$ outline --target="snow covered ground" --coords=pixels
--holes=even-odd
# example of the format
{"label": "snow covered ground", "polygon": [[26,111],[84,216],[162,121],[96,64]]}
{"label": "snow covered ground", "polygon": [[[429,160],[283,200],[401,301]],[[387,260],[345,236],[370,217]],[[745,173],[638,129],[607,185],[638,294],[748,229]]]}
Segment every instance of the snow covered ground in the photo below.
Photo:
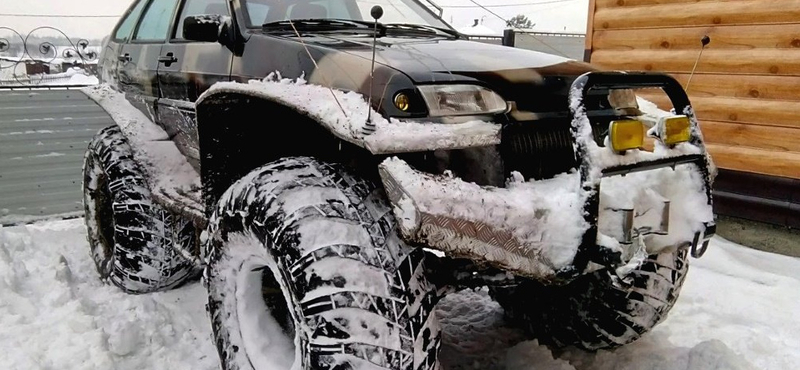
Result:
{"label": "snow covered ground", "polygon": [[[588,353],[573,349],[553,351],[532,341],[525,341],[521,332],[503,324],[501,309],[489,299],[484,291],[467,291],[450,296],[439,306],[446,338],[441,357],[445,369],[539,369],[550,370],[595,369],[667,370],[680,369],[791,369],[800,367],[800,321],[795,314],[800,311],[800,260],[748,249],[715,237],[707,254],[701,260],[693,260],[687,280],[677,304],[666,321],[643,339],[619,350]],[[99,281],[90,258],[82,219],[38,223],[34,225],[0,228],[0,362],[5,369],[218,369],[218,362],[205,312],[206,291],[197,282],[169,292],[136,296],[127,295]]]}
{"label": "snow covered ground", "polygon": [[[50,74],[27,76],[29,75],[20,74],[13,68],[0,68],[0,85],[17,86],[74,86],[97,85],[99,82],[98,78],[79,68],[75,67],[61,73]],[[0,67],[4,67],[6,65],[0,65]]]}

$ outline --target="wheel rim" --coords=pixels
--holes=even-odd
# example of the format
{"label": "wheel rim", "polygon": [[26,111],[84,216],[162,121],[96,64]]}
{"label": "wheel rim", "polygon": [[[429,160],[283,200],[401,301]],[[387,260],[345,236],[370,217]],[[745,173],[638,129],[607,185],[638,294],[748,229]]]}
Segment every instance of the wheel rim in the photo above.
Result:
{"label": "wheel rim", "polygon": [[260,258],[252,257],[242,263],[236,284],[236,307],[242,339],[247,355],[254,369],[259,370],[279,368],[283,369],[296,368],[298,355],[297,348],[298,339],[290,306],[280,279],[268,262]]}

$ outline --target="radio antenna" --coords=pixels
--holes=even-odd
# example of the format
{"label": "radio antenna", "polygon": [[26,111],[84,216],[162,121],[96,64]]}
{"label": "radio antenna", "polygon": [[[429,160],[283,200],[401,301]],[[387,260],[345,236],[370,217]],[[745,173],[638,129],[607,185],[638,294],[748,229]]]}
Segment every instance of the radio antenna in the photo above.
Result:
{"label": "radio antenna", "polygon": [[693,76],[695,72],[704,49],[706,45],[710,44],[710,38],[706,34],[701,40],[701,45],[702,43],[701,49],[696,60],[686,85],[685,90],[688,94],[689,87]]}
{"label": "radio antenna", "polygon": [[374,74],[376,54],[378,27],[378,20],[383,16],[383,10],[381,6],[375,5],[370,9],[370,14],[374,19],[373,45],[370,78],[370,84],[368,102],[368,114],[366,123],[363,130],[365,135],[368,135],[375,132],[376,128],[375,124],[372,122],[371,115],[372,108],[371,104],[373,93]]}

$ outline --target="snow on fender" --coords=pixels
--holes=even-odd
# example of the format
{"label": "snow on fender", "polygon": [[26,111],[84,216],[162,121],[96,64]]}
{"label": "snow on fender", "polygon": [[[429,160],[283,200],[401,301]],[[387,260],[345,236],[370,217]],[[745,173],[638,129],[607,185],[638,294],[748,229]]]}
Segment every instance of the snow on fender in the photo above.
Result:
{"label": "snow on fender", "polygon": [[426,151],[438,149],[459,149],[500,144],[500,125],[490,122],[477,120],[453,124],[443,124],[431,122],[406,121],[386,118],[372,110],[371,118],[376,130],[365,129],[370,107],[363,95],[355,92],[332,89],[320,85],[310,84],[301,77],[294,80],[283,78],[276,72],[261,80],[252,80],[247,83],[229,82],[217,82],[197,99],[197,106],[207,104],[222,94],[233,93],[255,97],[286,106],[301,114],[309,117],[322,125],[338,138],[367,149],[374,154],[385,154]]}

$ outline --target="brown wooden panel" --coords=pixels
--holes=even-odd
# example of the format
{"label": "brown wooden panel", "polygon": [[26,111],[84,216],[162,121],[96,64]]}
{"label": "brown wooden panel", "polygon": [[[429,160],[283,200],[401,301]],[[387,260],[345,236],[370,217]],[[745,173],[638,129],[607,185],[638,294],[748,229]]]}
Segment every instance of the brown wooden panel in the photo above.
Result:
{"label": "brown wooden panel", "polygon": [[800,154],[800,129],[742,124],[704,120],[699,123],[705,139],[708,143],[735,146],[743,146],[778,151],[790,151]]}
{"label": "brown wooden panel", "polygon": [[[703,53],[702,58],[697,67],[697,72],[737,74],[787,75],[800,76],[800,49],[751,49],[749,50],[707,50]],[[628,51],[606,50],[595,50],[592,54],[592,63],[604,68],[613,69],[648,71],[662,71],[672,73],[682,73],[691,72],[699,51],[689,50],[660,51],[656,50],[632,50]]]}
{"label": "brown wooden panel", "polygon": [[597,6],[598,9],[603,8],[628,7],[647,5],[671,4],[680,3],[687,3],[710,2],[740,1],[738,0],[596,0]]}
{"label": "brown wooden panel", "polygon": [[[775,100],[789,100],[800,101],[800,77],[794,76],[765,76],[743,75],[701,74],[695,74],[689,87],[690,94],[697,97],[724,97],[753,98]],[[690,74],[672,74],[685,88]]]}
{"label": "brown wooden panel", "polygon": [[[699,120],[709,120],[736,123],[743,123],[755,125],[784,127],[800,129],[800,102],[734,98],[706,97],[698,97],[689,95],[692,105]],[[637,95],[656,104],[662,109],[669,110],[672,106],[665,94],[637,91]]]}
{"label": "brown wooden panel", "polygon": [[746,172],[800,179],[800,153],[790,152],[780,152],[744,147],[712,144],[708,144],[707,147],[715,164],[721,168]]}
{"label": "brown wooden panel", "polygon": [[595,14],[594,29],[622,29],[655,27],[746,24],[797,23],[800,18],[800,0],[744,0],[742,1],[716,2],[700,2],[692,4],[680,3],[674,3],[636,7],[598,8]]}
{"label": "brown wooden panel", "polygon": [[586,34],[585,41],[584,54],[584,58],[583,60],[588,62],[591,58],[592,47],[593,39],[593,32],[594,16],[596,0],[590,0],[588,6],[588,12]]}
{"label": "brown wooden panel", "polygon": [[800,23],[795,24],[723,26],[712,27],[708,26],[697,27],[605,30],[599,29],[594,32],[591,45],[594,50],[626,50],[641,49],[664,50],[679,50],[688,49],[699,51],[702,37],[708,35],[711,41],[705,49],[743,49],[766,48],[800,48]]}

